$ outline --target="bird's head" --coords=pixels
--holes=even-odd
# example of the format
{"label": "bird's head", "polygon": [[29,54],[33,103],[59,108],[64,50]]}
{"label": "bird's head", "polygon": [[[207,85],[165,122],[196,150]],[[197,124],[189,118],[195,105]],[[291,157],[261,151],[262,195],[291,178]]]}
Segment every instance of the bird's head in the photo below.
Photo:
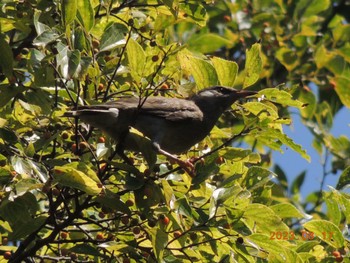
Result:
{"label": "bird's head", "polygon": [[257,92],[253,91],[243,90],[238,90],[231,88],[220,86],[214,86],[202,90],[198,92],[198,93],[189,98],[192,100],[201,108],[211,106],[209,107],[214,107],[217,109],[225,110],[237,100],[243,98],[256,94]]}

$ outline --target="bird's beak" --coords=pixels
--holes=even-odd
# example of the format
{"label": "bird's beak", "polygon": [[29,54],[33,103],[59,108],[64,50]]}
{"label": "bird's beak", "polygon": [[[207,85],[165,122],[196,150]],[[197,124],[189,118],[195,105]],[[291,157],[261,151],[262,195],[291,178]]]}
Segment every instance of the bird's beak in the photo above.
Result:
{"label": "bird's beak", "polygon": [[238,98],[243,98],[257,94],[259,92],[254,91],[244,90],[239,90],[236,95],[237,95]]}

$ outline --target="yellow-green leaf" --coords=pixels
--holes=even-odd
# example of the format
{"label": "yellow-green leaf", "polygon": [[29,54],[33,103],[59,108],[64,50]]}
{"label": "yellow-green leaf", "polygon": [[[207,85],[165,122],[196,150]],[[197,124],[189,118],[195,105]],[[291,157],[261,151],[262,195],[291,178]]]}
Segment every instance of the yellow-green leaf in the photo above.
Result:
{"label": "yellow-green leaf", "polygon": [[101,188],[98,186],[97,182],[92,179],[83,172],[69,166],[55,166],[54,169],[54,180],[60,184],[83,191],[90,195],[97,195],[101,192]]}
{"label": "yellow-green leaf", "polygon": [[146,61],[146,56],[144,51],[140,44],[135,40],[131,38],[130,38],[126,48],[127,52],[127,56],[131,73],[134,78],[138,81],[140,81],[143,74],[144,69]]}
{"label": "yellow-green leaf", "polygon": [[91,4],[90,0],[79,0],[78,2],[77,0],[78,16],[79,20],[84,27],[87,32],[89,32],[92,28],[94,25],[94,15],[93,8]]}
{"label": "yellow-green leaf", "polygon": [[340,230],[336,225],[329,221],[325,220],[313,220],[303,224],[304,228],[311,232],[325,242],[331,246],[332,246],[336,248],[340,248],[344,246],[345,240]]}
{"label": "yellow-green leaf", "polygon": [[185,50],[180,52],[178,57],[182,68],[187,74],[192,75],[197,85],[198,89],[206,88],[218,84],[218,77],[216,72],[213,66],[207,61],[201,58],[196,57],[189,52]]}
{"label": "yellow-green leaf", "polygon": [[224,86],[233,87],[235,82],[236,77],[238,72],[238,66],[236,62],[226,60],[216,57],[212,57],[211,60],[213,64],[217,74],[220,85]]}
{"label": "yellow-green leaf", "polygon": [[62,8],[62,13],[63,23],[66,28],[71,22],[73,22],[76,17],[77,7],[77,0],[62,0],[61,4]]}
{"label": "yellow-green leaf", "polygon": [[243,88],[249,87],[258,81],[260,74],[262,70],[262,60],[260,54],[261,46],[258,42],[252,46],[250,50],[246,50],[245,74],[244,82],[243,83]]}

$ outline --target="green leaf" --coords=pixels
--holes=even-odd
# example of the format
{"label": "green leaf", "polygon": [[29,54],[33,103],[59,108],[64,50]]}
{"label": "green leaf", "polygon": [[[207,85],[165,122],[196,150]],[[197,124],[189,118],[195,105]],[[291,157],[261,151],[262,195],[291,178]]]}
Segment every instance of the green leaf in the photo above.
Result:
{"label": "green leaf", "polygon": [[0,56],[0,66],[1,70],[0,71],[3,72],[9,79],[12,75],[13,65],[13,54],[11,49],[9,45],[2,35],[0,35],[0,51],[1,49]]}
{"label": "green leaf", "polygon": [[[249,236],[248,235],[247,239],[260,247],[269,253],[269,262],[295,262],[300,263],[304,262],[301,258],[295,251],[291,250],[281,242],[275,241],[277,240],[272,240],[269,236],[258,234],[253,234]],[[275,229],[274,234],[276,231]]]}
{"label": "green leaf", "polygon": [[78,18],[81,23],[87,32],[88,32],[91,30],[94,25],[94,15],[93,8],[91,4],[90,0],[78,0],[77,2],[78,14]]}
{"label": "green leaf", "polygon": [[[330,7],[331,1],[329,0],[315,0],[313,1],[308,1],[308,4],[303,15],[304,16],[306,17],[316,15],[322,12],[323,11],[328,10]],[[302,2],[304,1],[299,1]],[[306,0],[305,2],[307,2]]]}
{"label": "green leaf", "polygon": [[229,87],[233,87],[235,82],[236,77],[238,72],[238,66],[236,62],[225,60],[218,57],[212,57],[211,60],[213,64],[217,74],[220,85]]}
{"label": "green leaf", "polygon": [[[0,94],[1,92],[0,100],[0,108],[4,107],[7,104],[12,101],[12,99],[27,89],[23,86],[11,85],[12,86],[6,85],[2,85],[4,86],[0,86]],[[1,51],[0,53],[1,55]]]}
{"label": "green leaf", "polygon": [[246,50],[246,54],[245,71],[245,75],[243,84],[243,88],[249,87],[258,81],[260,74],[262,70],[262,62],[260,54],[261,46],[258,42],[252,46],[250,50]]}
{"label": "green leaf", "polygon": [[339,190],[346,186],[350,184],[350,166],[349,166],[345,168],[339,178],[338,181],[336,188],[337,189]]}
{"label": "green leaf", "polygon": [[324,192],[323,196],[325,202],[327,206],[327,213],[330,219],[330,221],[337,225],[341,224],[342,215],[340,206],[341,206],[342,197],[340,193],[333,188],[329,186],[331,190],[331,192]]}
{"label": "green leaf", "polygon": [[286,47],[283,47],[276,51],[276,57],[280,62],[283,66],[285,66],[288,71],[292,71],[299,63],[298,57],[297,56],[295,52],[291,50]]}
{"label": "green leaf", "polygon": [[259,122],[261,126],[266,126],[266,125],[271,128],[282,130],[282,125],[278,122],[279,120],[278,109],[272,104],[257,102],[248,102],[243,105],[244,108],[259,118]]}
{"label": "green leaf", "polygon": [[303,103],[305,106],[300,109],[301,115],[304,119],[311,119],[314,114],[316,110],[317,103],[315,95],[311,90],[307,90],[303,88],[300,92],[299,95],[299,101]]}
{"label": "green leaf", "polygon": [[281,231],[279,232],[289,231],[288,227],[283,221],[280,217],[278,217],[272,209],[262,204],[253,203],[249,205],[249,206],[245,208],[244,216],[243,217],[246,225],[251,229],[257,231],[266,235],[270,236],[272,232]]}
{"label": "green leaf", "polygon": [[74,167],[66,166],[55,166],[54,169],[55,173],[54,176],[54,180],[64,186],[65,186],[81,190],[81,191],[85,192],[90,195],[97,195],[101,192],[101,188],[98,186],[97,182],[92,179],[83,172],[73,168]]}
{"label": "green leaf", "polygon": [[274,103],[277,103],[283,106],[288,106],[295,107],[301,109],[306,106],[305,104],[300,101],[293,99],[291,94],[283,90],[281,90],[276,87],[277,88],[269,88],[261,90],[258,94],[265,97],[268,100]]}
{"label": "green leaf", "polygon": [[284,134],[279,130],[273,129],[269,129],[257,134],[257,137],[267,146],[273,148],[271,149],[279,150],[283,152],[279,147],[281,146],[281,143],[289,147],[296,152],[300,154],[303,158],[309,162],[311,161],[311,158],[307,153],[302,147],[301,145],[297,144],[290,138],[285,134]]}
{"label": "green leaf", "polygon": [[73,22],[76,17],[77,9],[77,0],[62,0],[61,4],[63,21],[64,26],[66,27],[72,22]]}
{"label": "green leaf", "polygon": [[289,203],[279,203],[281,204],[277,204],[269,207],[277,214],[275,215],[277,215],[282,218],[303,218],[306,216],[301,212],[296,208],[296,207]]}
{"label": "green leaf", "polygon": [[350,108],[350,88],[349,90],[350,84],[350,78],[340,76],[335,78],[335,90],[339,97],[342,103],[348,108]]}
{"label": "green leaf", "polygon": [[153,239],[152,238],[152,243],[154,251],[156,257],[158,262],[162,262],[164,252],[164,248],[165,248],[168,242],[168,235],[162,229],[158,228],[156,229],[156,233]]}
{"label": "green leaf", "polygon": [[130,38],[126,48],[127,52],[127,56],[129,64],[130,71],[132,76],[138,81],[140,81],[143,76],[143,73],[146,61],[146,56],[144,51],[140,44],[135,40],[131,38]]}
{"label": "green leaf", "polygon": [[253,190],[266,185],[267,182],[275,178],[277,178],[277,175],[265,168],[257,166],[253,166],[249,168],[245,178],[244,183],[246,184],[246,188],[250,191],[254,191]]}
{"label": "green leaf", "polygon": [[179,6],[179,10],[180,10],[186,14],[185,19],[194,22],[200,26],[203,27],[206,25],[206,21],[208,20],[208,16],[206,10],[200,3],[196,2],[197,3],[180,3]]}
{"label": "green leaf", "polygon": [[206,33],[208,34],[203,34],[199,36],[197,35],[193,35],[193,37],[188,40],[188,48],[191,50],[199,52],[204,54],[209,53],[216,51],[222,47],[225,46],[232,44],[230,43],[232,42],[218,35],[211,33]]}
{"label": "green leaf", "polygon": [[185,50],[178,53],[179,62],[180,60],[181,67],[187,74],[192,75],[197,85],[198,89],[201,89],[216,85],[218,84],[218,77],[216,72],[213,66],[207,61],[203,59],[196,57],[187,51]]}
{"label": "green leaf", "polygon": [[105,51],[110,50],[117,47],[125,44],[126,42],[125,37],[125,33],[129,32],[128,31],[127,27],[122,24],[118,23],[113,23],[108,26],[105,29],[101,38],[100,47],[100,51]]}
{"label": "green leaf", "polygon": [[80,51],[78,50],[74,50],[72,51],[68,51],[68,59],[69,57],[68,64],[68,69],[67,76],[68,78],[72,78],[77,72],[77,70],[79,70],[80,61],[81,61]]}
{"label": "green leaf", "polygon": [[345,244],[345,240],[339,228],[334,224],[326,220],[313,220],[304,224],[303,227],[314,234],[316,236],[326,243],[335,248],[340,248],[344,246]]}
{"label": "green leaf", "polygon": [[300,173],[294,180],[291,185],[291,193],[294,195],[301,193],[300,192],[301,187],[304,181],[306,174],[306,172],[304,171]]}
{"label": "green leaf", "polygon": [[45,222],[47,218],[48,217],[42,216],[40,216],[33,219],[34,218],[29,218],[24,222],[20,224],[13,228],[13,232],[11,234],[10,232],[9,238],[12,240],[19,240],[24,238],[35,231],[42,226]]}

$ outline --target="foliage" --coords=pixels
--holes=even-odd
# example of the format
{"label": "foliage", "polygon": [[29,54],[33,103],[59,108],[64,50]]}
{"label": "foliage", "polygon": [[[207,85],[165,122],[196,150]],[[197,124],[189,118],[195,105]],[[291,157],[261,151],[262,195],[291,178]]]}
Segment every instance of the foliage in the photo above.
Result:
{"label": "foliage", "polygon": [[[105,0],[64,0],[60,1],[28,0],[5,1],[0,2],[0,107],[0,232],[2,240],[0,261],[25,262],[260,262],[321,262],[348,261],[347,223],[350,219],[350,197],[342,190],[349,184],[349,138],[343,136],[336,138],[330,132],[333,117],[343,106],[350,107],[349,5],[347,1],[314,0],[288,1],[269,0],[235,1]],[[127,161],[115,154],[113,141],[98,131],[62,116],[68,108],[83,104],[94,104],[127,95],[185,97],[202,88],[217,84],[260,91],[257,96],[244,103],[235,103],[228,114],[224,115],[208,137],[182,158],[191,158],[196,165],[194,178],[188,175],[159,155],[156,159],[152,150],[146,148],[144,154],[127,152]],[[308,154],[283,132],[283,126],[291,123],[290,108],[297,112],[314,135],[314,146],[322,157],[333,157],[332,171],[342,171],[337,187],[311,194],[305,203],[297,198],[306,173],[301,174],[294,182],[289,182],[280,167],[271,163],[271,151],[282,151],[283,144],[310,161]]]}

